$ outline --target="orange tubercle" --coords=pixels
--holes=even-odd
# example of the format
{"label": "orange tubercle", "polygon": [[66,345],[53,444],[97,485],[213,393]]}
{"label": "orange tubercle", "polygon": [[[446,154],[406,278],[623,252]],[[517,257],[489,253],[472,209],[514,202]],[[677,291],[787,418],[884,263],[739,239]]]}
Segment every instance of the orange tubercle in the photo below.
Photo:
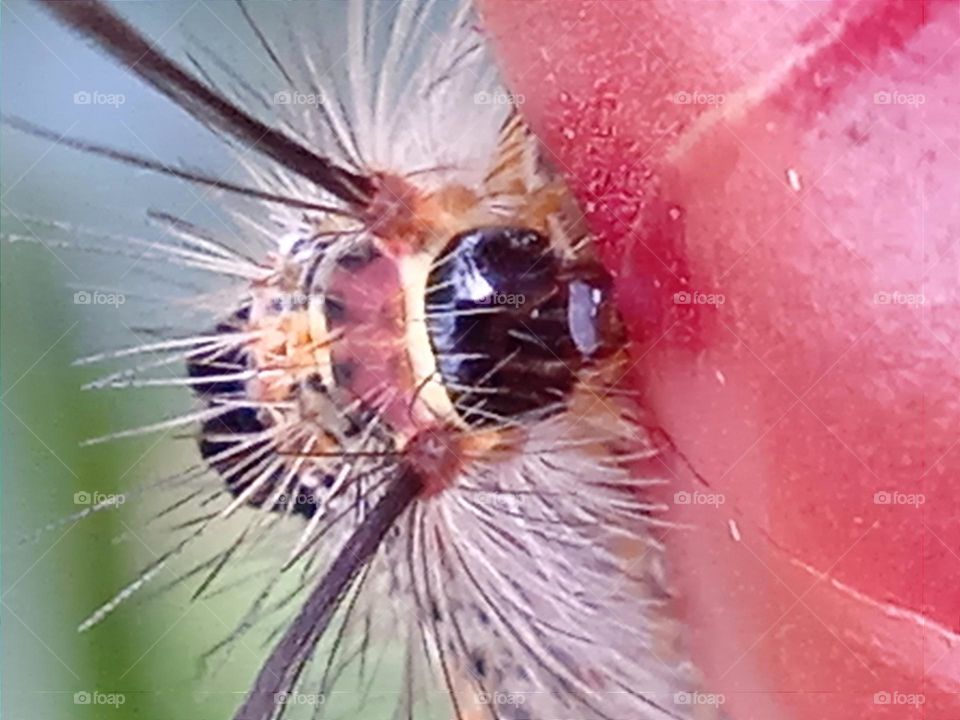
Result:
{"label": "orange tubercle", "polygon": [[385,250],[394,257],[420,252],[434,245],[445,243],[450,236],[459,230],[459,219],[466,217],[480,202],[475,192],[462,185],[452,184],[432,193],[425,192],[400,176],[382,173],[375,176],[378,190],[366,211],[370,231],[380,239]]}

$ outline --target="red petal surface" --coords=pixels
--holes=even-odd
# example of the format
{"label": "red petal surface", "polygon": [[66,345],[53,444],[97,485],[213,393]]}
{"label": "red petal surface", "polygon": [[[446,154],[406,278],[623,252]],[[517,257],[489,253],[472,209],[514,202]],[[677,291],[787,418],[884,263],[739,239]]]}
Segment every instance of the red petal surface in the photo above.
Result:
{"label": "red petal surface", "polygon": [[483,9],[509,81],[534,127],[569,175],[619,282],[621,302],[633,335],[637,376],[651,410],[689,464],[673,457],[675,518],[693,527],[667,535],[697,656],[712,689],[724,693],[732,718],[960,718],[960,243],[960,82],[960,11],[956,2],[691,2],[684,0],[484,0]]}

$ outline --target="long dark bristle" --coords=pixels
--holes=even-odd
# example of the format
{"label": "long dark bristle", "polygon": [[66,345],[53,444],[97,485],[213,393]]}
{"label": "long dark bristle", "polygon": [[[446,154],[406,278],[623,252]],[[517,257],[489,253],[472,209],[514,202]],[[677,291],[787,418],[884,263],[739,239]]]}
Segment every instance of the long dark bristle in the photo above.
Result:
{"label": "long dark bristle", "polygon": [[421,488],[422,482],[417,473],[409,466],[404,466],[377,503],[354,530],[342,548],[264,663],[244,703],[235,715],[235,720],[274,720],[282,715],[283,705],[278,703],[278,698],[292,691],[317,644],[324,634],[352,582],[376,552],[386,534],[403,512],[411,505]]}
{"label": "long dark bristle", "polygon": [[138,155],[89,141],[61,134],[51,129],[40,126],[18,117],[4,115],[1,120],[4,124],[16,130],[40,139],[49,140],[55,144],[102,157],[144,170],[165,175],[225,192],[267,202],[295,208],[353,217],[351,213],[332,206],[267,192],[247,187],[199,172],[183,169]]}
{"label": "long dark bristle", "polygon": [[36,0],[60,21],[75,31],[95,41],[100,48],[207,126],[231,136],[279,163],[292,172],[302,176],[354,207],[365,207],[373,193],[373,184],[370,178],[354,173],[311,151],[282,132],[256,119],[202,83],[165,55],[101,0]]}

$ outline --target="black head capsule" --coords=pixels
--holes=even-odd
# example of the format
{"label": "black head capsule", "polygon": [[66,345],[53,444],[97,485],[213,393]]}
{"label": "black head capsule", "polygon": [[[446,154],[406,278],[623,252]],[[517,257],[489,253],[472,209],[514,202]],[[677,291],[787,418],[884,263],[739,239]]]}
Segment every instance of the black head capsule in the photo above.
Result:
{"label": "black head capsule", "polygon": [[617,344],[610,332],[615,325],[609,277],[598,264],[569,261],[562,256],[541,233],[529,228],[495,226],[478,228],[455,235],[435,262],[429,278],[426,300],[429,333],[442,380],[462,416],[473,425],[487,425],[533,412],[547,414],[561,410],[583,367],[606,354]]}

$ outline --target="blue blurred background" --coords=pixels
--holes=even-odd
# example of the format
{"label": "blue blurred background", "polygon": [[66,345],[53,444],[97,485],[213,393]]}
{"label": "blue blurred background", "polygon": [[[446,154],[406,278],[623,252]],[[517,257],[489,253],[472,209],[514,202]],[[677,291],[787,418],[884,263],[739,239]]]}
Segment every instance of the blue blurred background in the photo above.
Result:
{"label": "blue blurred background", "polygon": [[[80,718],[228,718],[263,658],[270,628],[255,630],[203,670],[201,657],[230,631],[256,591],[256,582],[237,585],[233,580],[256,571],[256,564],[229,570],[223,583],[229,589],[198,602],[190,600],[197,582],[165,588],[180,572],[210,554],[202,542],[87,633],[76,631],[82,620],[132,580],[170,546],[168,525],[153,520],[166,500],[150,493],[134,497],[135,488],[197,460],[191,441],[149,436],[81,448],[84,439],[149,422],[191,408],[187,389],[82,391],[81,386],[104,372],[98,368],[71,364],[85,354],[144,342],[143,326],[175,326],[184,312],[175,303],[138,306],[138,295],[177,295],[151,267],[121,254],[93,254],[60,247],[73,233],[39,226],[29,217],[63,221],[113,233],[151,237],[157,232],[144,222],[148,205],[203,223],[223,220],[215,202],[198,202],[195,189],[4,128],[2,136],[2,287],[2,630],[2,715],[9,720]],[[232,162],[221,144],[174,106],[64,30],[28,1],[12,0],[2,5],[2,111],[68,134],[171,162],[182,161],[211,172],[227,172]],[[255,45],[232,3],[120,3],[120,11],[167,51],[181,58],[185,33],[234,43],[236,70],[255,74],[264,70],[243,48]],[[128,493],[125,505],[79,521],[56,522],[86,508],[91,496]],[[82,290],[112,291],[119,287],[129,294],[122,306],[76,304],[73,293]],[[368,707],[364,717],[385,715],[396,699],[388,694]],[[316,3],[317,13],[337,3]]]}

